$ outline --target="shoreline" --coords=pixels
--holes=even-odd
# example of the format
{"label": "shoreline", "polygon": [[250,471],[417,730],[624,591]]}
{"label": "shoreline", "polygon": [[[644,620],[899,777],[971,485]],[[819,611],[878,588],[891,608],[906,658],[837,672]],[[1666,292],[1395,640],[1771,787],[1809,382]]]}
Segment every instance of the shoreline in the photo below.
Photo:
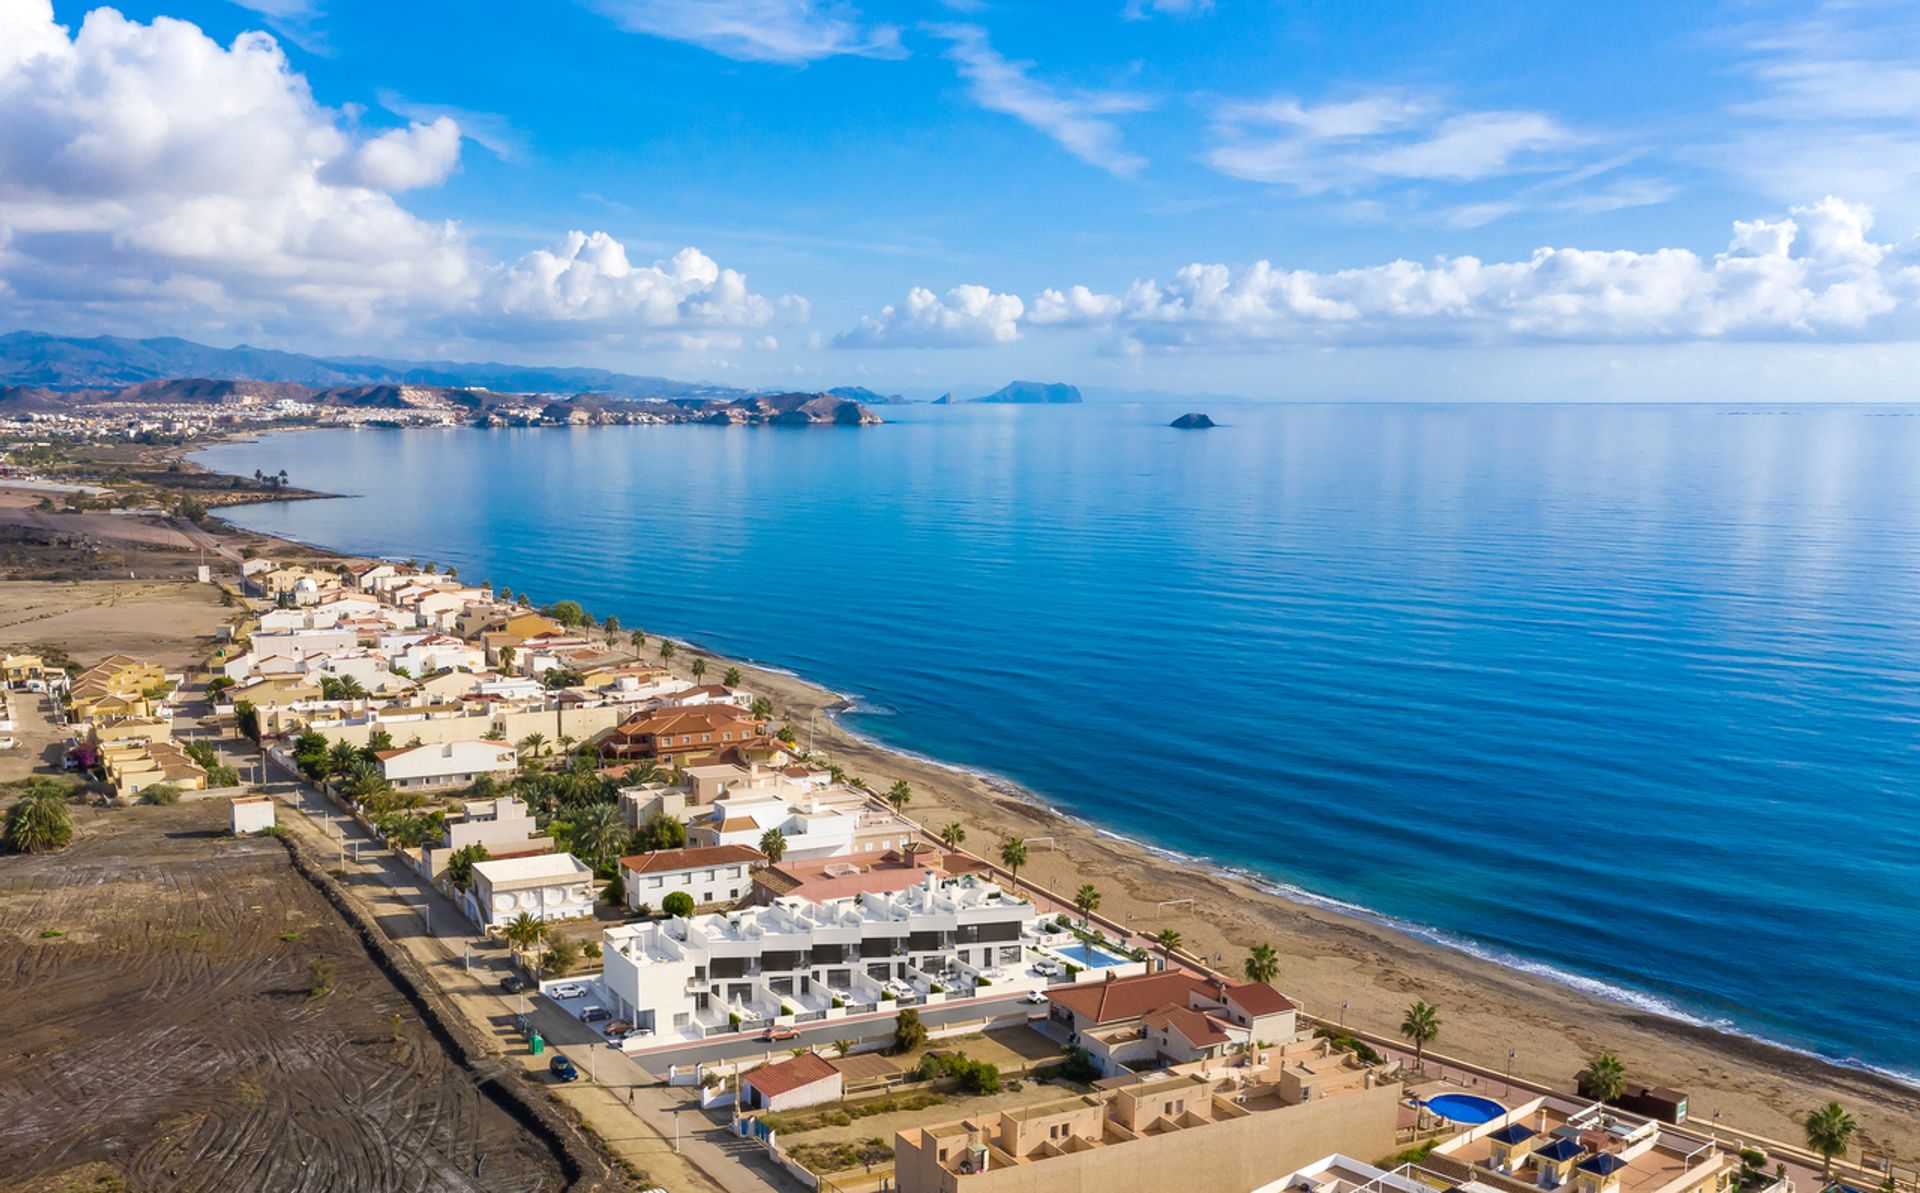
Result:
{"label": "shoreline", "polygon": [[[1512,1053],[1511,1075],[1564,1089],[1594,1051],[1619,1052],[1634,1082],[1672,1086],[1689,1093],[1695,1120],[1709,1122],[1722,1110],[1728,1135],[1740,1128],[1798,1146],[1803,1115],[1833,1097],[1847,1104],[1861,1124],[1860,1143],[1867,1151],[1894,1153],[1909,1164],[1920,1156],[1920,1077],[1829,1057],[1693,1016],[1656,998],[1452,938],[1443,932],[1314,893],[1265,876],[1135,839],[1057,806],[1009,778],[891,745],[847,723],[860,702],[773,662],[729,657],[690,639],[649,633],[654,643],[669,637],[682,648],[671,669],[685,673],[695,657],[741,668],[747,686],[774,699],[781,715],[804,735],[809,716],[818,716],[813,753],[860,775],[878,791],[901,777],[914,785],[907,814],[933,833],[950,820],[970,830],[964,848],[992,860],[999,839],[1019,835],[1038,845],[1021,876],[1056,893],[1093,879],[1103,892],[1102,915],[1148,932],[1171,926],[1183,934],[1182,950],[1233,971],[1252,943],[1270,942],[1281,957],[1279,985],[1319,1018],[1394,1038],[1400,1012],[1416,997],[1438,1006],[1443,1024],[1438,1050],[1501,1071]],[[316,553],[347,558],[335,548],[233,527],[233,531]],[[1185,910],[1163,911],[1157,904],[1176,897],[1194,900]]]}

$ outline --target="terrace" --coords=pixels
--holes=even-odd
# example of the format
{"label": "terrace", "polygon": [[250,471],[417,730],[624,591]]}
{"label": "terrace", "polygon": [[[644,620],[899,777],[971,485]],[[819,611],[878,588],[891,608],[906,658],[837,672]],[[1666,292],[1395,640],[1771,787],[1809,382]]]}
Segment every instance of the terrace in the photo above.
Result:
{"label": "terrace", "polygon": [[1582,1193],[1684,1193],[1710,1186],[1719,1188],[1735,1167],[1735,1161],[1712,1144],[1664,1132],[1658,1123],[1604,1106],[1539,1097],[1507,1114],[1436,1147],[1431,1162],[1443,1168],[1451,1161],[1498,1189],[1519,1187],[1549,1189],[1570,1185]]}

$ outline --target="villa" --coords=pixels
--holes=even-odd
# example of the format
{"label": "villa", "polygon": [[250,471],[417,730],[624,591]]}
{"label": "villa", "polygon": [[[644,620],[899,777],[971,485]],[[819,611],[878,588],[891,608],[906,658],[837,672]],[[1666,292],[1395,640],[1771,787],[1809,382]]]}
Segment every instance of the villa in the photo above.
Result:
{"label": "villa", "polygon": [[464,910],[483,930],[502,927],[523,913],[544,921],[586,918],[592,916],[595,893],[592,870],[571,854],[551,853],[474,863],[470,888],[464,895]]}
{"label": "villa", "polygon": [[[1263,982],[1228,985],[1173,970],[1059,987],[1049,991],[1049,1021],[1065,1029],[1069,1041],[1085,1048],[1096,1065],[1107,1074],[1119,1074],[1151,1064],[1180,1064],[1222,1058],[1255,1045],[1294,1041],[1298,1033],[1296,1004]],[[1295,1073],[1295,1079],[1312,1086],[1314,1073]]]}
{"label": "villa", "polygon": [[1738,1167],[1737,1159],[1712,1143],[1665,1130],[1659,1122],[1600,1104],[1552,1095],[1537,1097],[1436,1147],[1423,1166],[1461,1183],[1472,1182],[1497,1193],[1526,1193],[1570,1187],[1570,1193],[1725,1193]]}
{"label": "villa", "polygon": [[604,932],[604,982],[625,1018],[637,1025],[685,1034],[724,1028],[732,1014],[744,1021],[776,1018],[789,1006],[797,1013],[852,1007],[874,1010],[891,996],[900,1006],[953,992],[969,996],[982,981],[997,985],[1023,975],[1024,938],[1035,922],[1034,907],[981,880],[947,878],[929,871],[921,884],[896,893],[867,895],[819,904],[784,898],[769,906],[621,926]]}
{"label": "villa", "polygon": [[1162,1193],[1170,1189],[1249,1191],[1332,1151],[1379,1156],[1393,1152],[1400,1085],[1371,1075],[1339,1093],[1305,1096],[1284,1086],[1272,1069],[1248,1068],[1143,1073],[1090,1092],[937,1126],[900,1132],[895,1139],[895,1176],[900,1193],[1052,1193],[1059,1190],[1097,1190],[1101,1193]]}
{"label": "villa", "polygon": [[481,775],[505,775],[517,770],[518,760],[515,747],[507,743],[482,741],[455,741],[381,751],[376,755],[383,778],[397,789],[407,790],[468,785]]}
{"label": "villa", "polygon": [[541,834],[535,819],[530,815],[524,802],[509,795],[491,799],[465,802],[461,815],[447,819],[440,843],[421,849],[421,871],[431,878],[438,877],[454,852],[462,848],[477,846],[485,848],[490,858],[499,859],[547,854],[553,850],[553,840]]}
{"label": "villa", "polygon": [[767,723],[730,704],[712,704],[654,711],[622,724],[601,744],[604,756],[620,760],[650,759],[663,766],[686,765],[714,759],[767,735]]}
{"label": "villa", "polygon": [[667,850],[621,858],[619,863],[628,911],[636,911],[643,905],[657,909],[666,896],[677,891],[690,895],[696,907],[735,903],[751,890],[750,868],[767,860],[763,853],[743,845],[723,845],[714,847]]}

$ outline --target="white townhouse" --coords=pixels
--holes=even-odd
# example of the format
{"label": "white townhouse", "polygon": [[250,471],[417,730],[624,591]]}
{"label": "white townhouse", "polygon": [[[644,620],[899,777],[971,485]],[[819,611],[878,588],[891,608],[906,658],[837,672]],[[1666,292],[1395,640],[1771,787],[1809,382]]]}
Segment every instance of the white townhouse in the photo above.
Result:
{"label": "white townhouse", "polygon": [[743,845],[725,845],[714,847],[667,850],[621,858],[619,864],[628,910],[637,911],[642,904],[658,911],[666,896],[677,891],[687,893],[698,907],[733,903],[752,892],[750,868],[767,860],[763,853]]}
{"label": "white townhouse", "polygon": [[874,892],[820,903],[789,897],[762,907],[619,926],[604,931],[603,984],[618,1005],[618,1013],[637,1025],[689,1035],[726,1028],[731,1014],[745,1021],[879,1006],[885,983],[907,983],[920,996],[971,995],[982,975],[997,985],[1023,976],[1024,938],[1036,924],[1035,907],[976,877],[944,878],[931,870],[922,884],[896,892]]}
{"label": "white townhouse", "polygon": [[485,848],[492,859],[499,859],[549,853],[554,847],[551,839],[543,835],[523,801],[511,796],[501,796],[492,799],[465,802],[461,813],[446,820],[440,843],[423,847],[421,854],[421,869],[430,877],[437,877],[445,868],[453,853],[462,848],[476,845]]}
{"label": "white townhouse", "polygon": [[475,862],[465,901],[466,914],[484,929],[500,928],[523,913],[544,921],[584,918],[592,916],[595,894],[592,870],[569,853],[553,853]]}
{"label": "white townhouse", "polygon": [[382,751],[376,755],[383,777],[398,790],[468,785],[481,775],[505,775],[517,769],[518,761],[515,747],[509,743],[477,740],[425,744]]}

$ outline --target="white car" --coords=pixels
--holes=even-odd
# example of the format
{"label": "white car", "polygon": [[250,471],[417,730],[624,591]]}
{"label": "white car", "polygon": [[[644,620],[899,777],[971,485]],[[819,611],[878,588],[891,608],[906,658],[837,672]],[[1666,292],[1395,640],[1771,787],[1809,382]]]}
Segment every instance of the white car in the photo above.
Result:
{"label": "white car", "polygon": [[0,750],[14,749],[18,743],[16,738],[12,736],[0,736]]}
{"label": "white car", "polygon": [[1049,1000],[1047,994],[1041,990],[1033,990],[1028,992],[1023,996],[1022,1001],[1028,1004],[1037,1005],[1046,1004]]}
{"label": "white car", "polygon": [[587,992],[586,988],[578,984],[572,983],[559,983],[548,988],[545,992],[548,997],[559,1000],[580,998],[586,996]]}
{"label": "white car", "polygon": [[1033,972],[1042,976],[1054,976],[1060,973],[1060,965],[1056,961],[1049,959],[1043,959],[1036,962],[1032,967]]}

